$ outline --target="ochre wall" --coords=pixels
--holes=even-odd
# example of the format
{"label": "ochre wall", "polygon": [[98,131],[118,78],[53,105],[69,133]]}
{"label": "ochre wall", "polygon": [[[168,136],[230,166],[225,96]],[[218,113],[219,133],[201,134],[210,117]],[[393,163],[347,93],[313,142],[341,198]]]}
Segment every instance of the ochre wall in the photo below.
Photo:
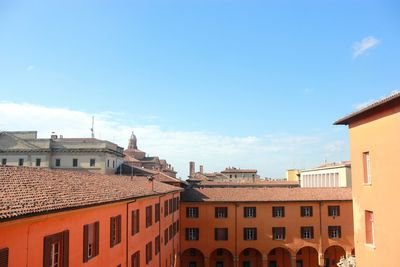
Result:
{"label": "ochre wall", "polygon": [[[400,185],[397,168],[400,164],[400,106],[378,112],[372,116],[366,117],[349,125],[350,144],[351,154],[353,184],[355,247],[357,265],[364,266],[400,266],[394,258],[395,254],[396,255],[400,238],[399,223],[400,218],[398,206],[399,200],[399,193],[398,189]],[[375,224],[375,246],[366,245],[365,217],[364,214],[366,210],[373,211]],[[364,185],[363,152],[369,152],[370,158],[372,181],[372,185]]]}
{"label": "ochre wall", "polygon": [[[297,252],[304,247],[311,247],[317,251],[319,264],[323,264],[324,252],[331,246],[337,245],[343,248],[348,255],[354,247],[353,238],[353,213],[351,201],[323,202],[287,202],[269,203],[265,202],[249,203],[212,203],[198,202],[194,203],[186,202],[181,202],[181,252],[185,253],[192,248],[199,250],[204,255],[205,267],[211,266],[213,251],[222,248],[228,250],[236,262],[242,262],[242,253],[245,249],[252,248],[259,252],[259,256],[253,255],[253,257],[261,257],[262,266],[268,266],[268,261],[279,257],[280,250],[276,250],[276,256],[268,255],[273,248],[285,248],[290,254],[290,262],[285,264],[278,259],[279,267],[289,266],[302,258],[300,255],[296,257]],[[244,227],[257,227],[257,240],[247,241],[243,239],[243,231]],[[185,228],[199,228],[200,235],[197,241],[185,241]],[[300,226],[314,226],[314,239],[308,240],[301,239]],[[286,240],[272,240],[272,227],[286,227]],[[214,241],[214,228],[228,228],[228,241]],[[328,239],[328,226],[335,226],[340,224],[342,237],[338,239]],[[276,218],[272,217],[272,206],[285,206],[285,218]],[[199,207],[199,218],[186,218],[186,207]],[[215,207],[228,207],[228,218],[215,218]],[[334,217],[328,217],[328,205],[340,205],[340,216]],[[313,206],[313,217],[301,217],[300,206]],[[244,218],[244,207],[256,207],[257,218]],[[184,257],[181,267],[187,267],[191,257]]]}

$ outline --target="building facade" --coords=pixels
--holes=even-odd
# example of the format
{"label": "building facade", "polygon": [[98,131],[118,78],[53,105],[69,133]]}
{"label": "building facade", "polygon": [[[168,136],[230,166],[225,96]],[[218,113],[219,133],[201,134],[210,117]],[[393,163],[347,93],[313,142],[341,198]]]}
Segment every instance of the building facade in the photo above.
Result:
{"label": "building facade", "polygon": [[351,187],[352,182],[351,175],[351,164],[347,161],[348,162],[332,163],[327,163],[322,165],[315,168],[307,169],[300,171],[300,186],[303,187]]}
{"label": "building facade", "polygon": [[37,138],[37,131],[22,131],[20,132],[0,132],[0,155],[1,165],[18,166],[28,166],[43,167],[59,169],[66,169],[85,170],[105,174],[114,174],[119,166],[123,161],[123,148],[111,142],[92,138],[65,138],[62,136],[52,135],[51,138]]}
{"label": "building facade", "polygon": [[312,267],[319,266],[336,267],[340,257],[354,253],[351,190],[347,188],[194,188],[183,191],[181,199],[181,267],[188,267],[222,267],[226,266],[241,267]]}
{"label": "building facade", "polygon": [[76,266],[169,266],[176,266],[179,259],[180,242],[179,235],[179,211],[180,193],[182,189],[155,181],[150,181],[144,177],[109,176],[90,173],[76,172],[26,167],[0,167],[0,190],[8,194],[0,194],[0,266],[16,267],[27,266],[61,267]]}
{"label": "building facade", "polygon": [[398,229],[398,208],[399,196],[398,189],[400,185],[397,168],[400,164],[400,144],[399,140],[400,126],[400,92],[380,100],[335,122],[336,125],[348,125],[349,131],[351,159],[352,163],[355,245],[357,266],[385,266],[394,267],[399,265],[395,257],[400,239],[400,233]]}
{"label": "building facade", "polygon": [[137,138],[133,132],[132,132],[131,136],[129,140],[128,147],[124,152],[125,158],[124,163],[127,167],[131,166],[156,171],[162,172],[171,177],[176,178],[177,173],[171,165],[167,163],[167,161],[156,156],[146,156],[146,153],[138,149],[137,142]]}

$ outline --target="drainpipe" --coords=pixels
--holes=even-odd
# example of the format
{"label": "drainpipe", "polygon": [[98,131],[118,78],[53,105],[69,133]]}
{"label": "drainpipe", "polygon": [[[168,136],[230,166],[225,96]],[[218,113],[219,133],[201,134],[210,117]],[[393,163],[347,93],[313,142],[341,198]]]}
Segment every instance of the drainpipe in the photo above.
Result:
{"label": "drainpipe", "polygon": [[[320,246],[319,248],[320,252],[318,252],[318,262],[319,266],[323,266],[325,262],[324,256],[322,250],[323,245],[322,244],[322,232],[323,234],[322,227],[322,203],[323,202],[319,201],[319,213],[320,231],[320,238],[319,236],[320,241],[320,243],[319,241]],[[321,257],[322,255],[322,259]]]}
{"label": "drainpipe", "polygon": [[126,207],[126,267],[128,267],[128,250],[129,240],[128,242],[129,234],[129,230],[127,229],[129,229],[128,225],[129,219],[129,204],[136,202],[136,200],[132,200],[134,201],[127,202]]}
{"label": "drainpipe", "polygon": [[237,229],[237,209],[239,204],[237,203],[235,203],[235,248],[234,263],[234,267],[238,267],[238,263],[237,248],[237,234],[238,236]]}
{"label": "drainpipe", "polygon": [[159,210],[159,218],[158,225],[159,223],[158,232],[159,240],[160,244],[159,249],[159,267],[161,267],[161,258],[162,260],[161,253],[161,196],[159,195],[158,201],[160,209]]}

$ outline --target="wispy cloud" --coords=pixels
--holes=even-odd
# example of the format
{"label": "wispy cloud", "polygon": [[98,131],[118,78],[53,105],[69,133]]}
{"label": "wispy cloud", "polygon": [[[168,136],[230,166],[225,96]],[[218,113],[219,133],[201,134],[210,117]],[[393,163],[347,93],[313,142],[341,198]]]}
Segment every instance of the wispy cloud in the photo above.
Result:
{"label": "wispy cloud", "polygon": [[353,44],[353,59],[355,59],[363,54],[368,50],[376,46],[380,43],[380,40],[379,40],[372,36],[369,36],[362,39],[362,40]]}
{"label": "wispy cloud", "polygon": [[86,112],[62,108],[49,107],[24,103],[0,102],[0,130],[37,130],[39,136],[48,138],[53,131],[66,137],[90,137],[91,117],[95,115],[95,134],[97,138],[112,141],[123,147],[127,146],[129,136],[133,129],[137,136],[139,148],[151,155],[156,155],[166,159],[177,169],[179,176],[186,178],[188,171],[188,162],[193,160],[199,164],[205,164],[205,171],[219,171],[228,166],[234,166],[244,168],[257,168],[261,176],[278,177],[284,177],[286,169],[297,167],[311,167],[322,162],[327,149],[333,153],[337,151],[328,146],[324,148],[325,143],[335,142],[330,140],[325,140],[319,135],[305,135],[284,133],[255,136],[233,136],[204,131],[180,131],[166,130],[157,125],[138,123],[125,118],[125,114],[109,112],[104,112],[93,114]]}
{"label": "wispy cloud", "polygon": [[27,66],[26,70],[29,72],[34,70],[36,67],[35,65],[30,65],[28,66]]}

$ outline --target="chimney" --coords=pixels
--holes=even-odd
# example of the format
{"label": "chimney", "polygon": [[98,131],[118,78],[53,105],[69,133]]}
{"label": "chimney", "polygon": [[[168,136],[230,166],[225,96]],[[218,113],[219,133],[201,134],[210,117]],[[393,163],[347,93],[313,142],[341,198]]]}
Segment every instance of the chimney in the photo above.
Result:
{"label": "chimney", "polygon": [[190,165],[189,172],[189,177],[192,178],[194,177],[195,171],[195,162],[192,161],[188,164]]}
{"label": "chimney", "polygon": [[52,141],[53,140],[57,139],[57,136],[54,131],[53,133],[52,131],[51,136]]}
{"label": "chimney", "polygon": [[204,165],[200,165],[199,167],[199,171],[202,175],[204,171],[203,166]]}

